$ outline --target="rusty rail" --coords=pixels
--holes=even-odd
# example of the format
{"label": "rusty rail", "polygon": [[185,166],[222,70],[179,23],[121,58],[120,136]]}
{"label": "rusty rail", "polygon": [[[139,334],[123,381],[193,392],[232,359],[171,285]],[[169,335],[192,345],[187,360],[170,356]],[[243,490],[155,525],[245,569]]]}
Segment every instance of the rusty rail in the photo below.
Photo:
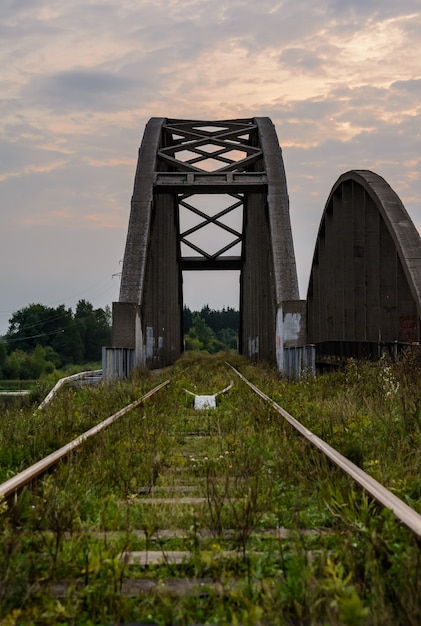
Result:
{"label": "rusty rail", "polygon": [[331,461],[348,475],[368,493],[381,505],[392,510],[394,514],[402,523],[419,537],[421,537],[421,515],[419,514],[377,481],[333,448],[327,443],[309,430],[251,382],[246,379],[239,371],[227,362],[225,363],[258,395],[267,402],[303,436],[315,447],[321,451]]}
{"label": "rusty rail", "polygon": [[169,384],[169,379],[155,387],[143,396],[77,437],[57,450],[0,485],[0,496],[5,498],[15,493],[24,486],[29,483],[65,457],[72,451],[80,446],[89,438],[99,433],[128,412],[134,409],[165,386]]}

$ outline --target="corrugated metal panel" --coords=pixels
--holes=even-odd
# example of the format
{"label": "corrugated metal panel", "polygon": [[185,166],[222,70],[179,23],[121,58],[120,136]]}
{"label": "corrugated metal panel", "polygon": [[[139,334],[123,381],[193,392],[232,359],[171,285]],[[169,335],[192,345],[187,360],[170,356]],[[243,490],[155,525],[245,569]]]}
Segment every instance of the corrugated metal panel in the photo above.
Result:
{"label": "corrugated metal panel", "polygon": [[120,378],[127,378],[136,366],[136,353],[135,349],[127,348],[102,347],[102,362],[103,380],[108,383],[112,382]]}
{"label": "corrugated metal panel", "polygon": [[283,372],[289,379],[298,380],[304,375],[310,375],[314,376],[316,372],[315,364],[316,348],[314,345],[305,345],[307,346],[284,348],[283,354]]}

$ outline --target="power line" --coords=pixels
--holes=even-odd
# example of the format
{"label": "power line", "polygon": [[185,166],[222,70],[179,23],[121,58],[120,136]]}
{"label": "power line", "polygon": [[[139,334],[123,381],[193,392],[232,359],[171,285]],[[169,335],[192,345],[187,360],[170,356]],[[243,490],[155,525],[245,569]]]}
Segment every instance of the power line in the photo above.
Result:
{"label": "power line", "polygon": [[[38,321],[28,325],[24,324],[23,327],[25,330],[39,326],[62,318],[68,315],[68,311],[67,311],[57,315],[56,315],[52,317],[44,319],[41,319]],[[29,307],[26,308],[30,308],[30,305]]]}
{"label": "power line", "polygon": [[51,335],[65,332],[65,328],[54,331],[52,331],[24,337],[6,338],[3,341],[6,343],[11,343],[25,340],[30,339],[47,336]]}
{"label": "power line", "polygon": [[3,341],[6,343],[12,343],[40,337],[44,337],[56,334],[63,333],[68,329],[74,326],[78,326],[82,321],[83,318],[74,320],[69,324],[63,328],[47,332],[39,333],[31,336],[19,337],[3,337]]}

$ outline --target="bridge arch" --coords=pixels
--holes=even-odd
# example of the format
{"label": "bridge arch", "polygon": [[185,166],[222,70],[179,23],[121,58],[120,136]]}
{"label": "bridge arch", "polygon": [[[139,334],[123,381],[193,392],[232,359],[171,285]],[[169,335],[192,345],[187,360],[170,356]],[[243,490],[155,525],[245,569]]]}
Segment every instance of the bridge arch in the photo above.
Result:
{"label": "bridge arch", "polygon": [[349,344],[360,344],[372,342],[418,342],[420,338],[421,294],[421,240],[418,232],[398,196],[383,178],[369,170],[354,170],[341,175],[333,187],[326,204],[319,228],[312,264],[307,297],[308,341],[318,344],[318,349],[323,353],[323,345],[328,346],[327,352],[345,352],[353,354]]}
{"label": "bridge arch", "polygon": [[[135,349],[137,365],[160,367],[173,363],[183,350],[182,323],[183,299],[182,272],[192,270],[214,270],[235,269],[240,271],[240,352],[256,360],[260,359],[280,363],[282,358],[283,311],[289,306],[287,302],[298,300],[298,285],[289,214],[289,203],[282,154],[273,124],[269,118],[255,118],[215,121],[204,121],[152,118],[147,125],[139,151],[123,265],[119,301],[113,304],[113,347]],[[227,204],[216,210],[205,210],[195,199],[216,195],[224,196]],[[209,237],[200,237],[207,227],[216,228],[218,245],[213,250],[208,250]],[[231,224],[230,217],[238,208],[241,212],[240,226]],[[182,226],[185,211],[194,218],[190,224]]]}

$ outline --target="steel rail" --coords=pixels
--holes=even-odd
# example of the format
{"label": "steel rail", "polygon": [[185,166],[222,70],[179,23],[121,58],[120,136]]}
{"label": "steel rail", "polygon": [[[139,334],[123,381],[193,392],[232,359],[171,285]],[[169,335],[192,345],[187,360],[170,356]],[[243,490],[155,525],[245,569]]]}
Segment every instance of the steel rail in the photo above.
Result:
{"label": "steel rail", "polygon": [[234,367],[230,363],[226,363],[256,394],[266,401],[281,415],[304,437],[315,447],[347,474],[379,503],[383,506],[392,510],[396,517],[408,528],[419,537],[421,537],[421,515],[410,507],[399,498],[380,483],[304,426],[284,409],[246,378]]}
{"label": "steel rail", "polygon": [[58,462],[72,451],[77,448],[89,438],[97,434],[128,412],[134,409],[165,386],[169,384],[170,378],[155,387],[140,398],[88,430],[60,448],[34,464],[0,485],[0,498],[5,498],[15,493],[24,486],[36,478]]}

